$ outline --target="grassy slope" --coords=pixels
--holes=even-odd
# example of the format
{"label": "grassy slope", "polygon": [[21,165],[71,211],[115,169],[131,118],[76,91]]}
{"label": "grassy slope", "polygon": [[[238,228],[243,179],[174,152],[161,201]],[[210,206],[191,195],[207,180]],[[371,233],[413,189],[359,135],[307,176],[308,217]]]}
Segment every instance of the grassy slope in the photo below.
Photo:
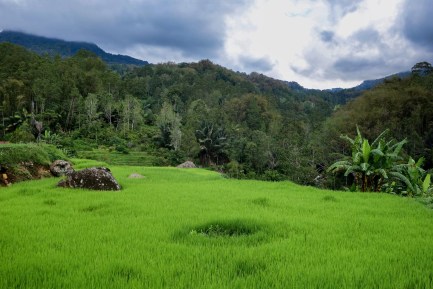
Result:
{"label": "grassy slope", "polygon": [[[323,191],[287,183],[228,180],[215,173],[197,169],[185,170],[170,168],[112,167],[112,171],[123,187],[122,192],[99,192],[55,188],[56,178],[17,184],[7,189],[0,189],[0,288],[433,288],[433,212],[413,200],[382,194],[365,194]],[[195,232],[196,227],[209,223],[233,222],[258,228],[256,234],[233,237],[211,237]],[[141,173],[145,179],[127,179],[129,173]]]}
{"label": "grassy slope", "polygon": [[110,152],[106,150],[95,150],[91,151],[82,151],[78,154],[83,158],[92,159],[105,162],[111,165],[118,165],[141,166],[151,166],[155,165],[158,161],[156,158],[144,152],[136,152],[132,151],[127,154],[116,152]]}

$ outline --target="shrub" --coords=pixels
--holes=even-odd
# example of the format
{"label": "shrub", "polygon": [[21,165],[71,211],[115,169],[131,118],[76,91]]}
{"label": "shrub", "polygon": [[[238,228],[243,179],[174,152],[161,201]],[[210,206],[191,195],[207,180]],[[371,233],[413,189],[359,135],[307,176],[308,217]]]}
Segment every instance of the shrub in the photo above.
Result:
{"label": "shrub", "polygon": [[278,172],[279,171],[273,170],[266,170],[262,176],[262,179],[266,181],[283,181],[285,178],[286,177]]}
{"label": "shrub", "polygon": [[235,178],[240,179],[245,178],[243,166],[236,161],[234,160],[232,160],[224,166],[224,169],[227,176],[231,178]]}
{"label": "shrub", "polygon": [[12,165],[24,162],[31,162],[36,164],[45,165],[49,165],[53,161],[57,159],[67,159],[63,152],[59,150],[55,147],[51,145],[43,144],[37,144],[31,143],[29,144],[10,144],[0,145],[0,164],[5,165]]}
{"label": "shrub", "polygon": [[12,133],[8,136],[8,140],[14,143],[25,143],[35,141],[35,138],[31,131],[31,129],[29,125],[25,122]]}

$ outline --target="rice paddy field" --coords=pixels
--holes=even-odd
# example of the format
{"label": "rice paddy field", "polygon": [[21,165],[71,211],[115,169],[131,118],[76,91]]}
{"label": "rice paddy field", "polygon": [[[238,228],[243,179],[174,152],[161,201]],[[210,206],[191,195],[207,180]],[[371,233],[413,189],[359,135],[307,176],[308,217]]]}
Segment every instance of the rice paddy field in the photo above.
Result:
{"label": "rice paddy field", "polygon": [[[114,166],[110,168],[122,187],[120,192],[78,190],[55,187],[58,178],[18,183],[8,188],[0,188],[0,288],[174,288],[420,288],[433,288],[433,211],[414,199],[385,194],[337,192],[299,186],[289,182],[244,181],[227,179],[217,173],[205,170],[147,167]],[[79,161],[76,167],[90,166],[95,163]],[[139,174],[144,178],[128,178],[132,173]]]}

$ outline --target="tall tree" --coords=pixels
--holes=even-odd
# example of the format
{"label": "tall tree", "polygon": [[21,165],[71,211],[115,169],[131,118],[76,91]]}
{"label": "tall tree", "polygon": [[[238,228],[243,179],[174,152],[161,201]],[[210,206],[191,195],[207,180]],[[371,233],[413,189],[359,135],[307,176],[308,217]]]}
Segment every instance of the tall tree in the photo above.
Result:
{"label": "tall tree", "polygon": [[181,118],[178,113],[175,112],[172,105],[167,101],[165,101],[162,106],[161,110],[156,119],[156,123],[159,128],[161,133],[160,138],[160,144],[165,147],[174,149],[175,151],[179,149],[181,145],[182,134],[181,129]]}

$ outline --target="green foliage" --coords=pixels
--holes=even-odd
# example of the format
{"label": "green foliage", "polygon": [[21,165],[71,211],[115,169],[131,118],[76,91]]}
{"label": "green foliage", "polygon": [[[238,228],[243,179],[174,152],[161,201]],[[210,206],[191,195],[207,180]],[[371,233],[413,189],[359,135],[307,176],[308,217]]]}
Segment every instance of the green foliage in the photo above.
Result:
{"label": "green foliage", "polygon": [[262,176],[261,179],[265,180],[266,181],[282,181],[286,179],[286,177],[282,174],[275,170],[266,170]]}
{"label": "green foliage", "polygon": [[[289,123],[294,120],[304,119],[304,130],[314,126],[329,113],[320,96],[309,96],[296,100],[287,84],[258,74],[247,75],[231,71],[206,60],[189,64],[165,63],[128,70],[121,76],[111,70],[93,53],[81,50],[72,57],[64,59],[57,57],[39,57],[13,45],[2,45],[4,51],[0,69],[5,75],[5,80],[0,81],[1,113],[1,133],[16,141],[30,140],[30,134],[23,135],[22,130],[33,130],[22,125],[26,118],[16,117],[22,109],[30,111],[35,120],[43,123],[42,141],[57,145],[73,156],[99,146],[108,146],[123,152],[134,150],[144,151],[153,155],[159,164],[171,164],[181,156],[200,161],[205,165],[220,164],[234,160],[247,169],[245,176],[260,177],[268,170],[281,174],[287,174],[286,164],[279,159],[275,147],[270,145],[280,133],[282,119]],[[117,137],[126,141],[121,144],[112,142]],[[17,59],[22,59],[22,67],[17,67]],[[318,118],[310,122],[307,116]],[[247,142],[237,142],[238,136]],[[211,123],[207,130],[203,123]],[[155,128],[159,130],[159,135],[155,133]],[[173,149],[176,153],[166,151]]]}
{"label": "green foliage", "polygon": [[158,165],[158,161],[157,158],[145,152],[130,151],[127,149],[119,151],[117,146],[113,152],[107,149],[102,149],[102,148],[89,151],[81,151],[78,153],[78,157],[100,161],[112,165],[147,166]]}
{"label": "green foliage", "polygon": [[[70,191],[54,186],[59,180],[54,178],[18,183],[0,190],[0,256],[5,262],[0,262],[0,288],[62,288],[67,289],[148,288],[156,289],[163,288],[275,288],[433,288],[431,270],[433,263],[431,244],[433,237],[433,212],[417,201],[386,194],[350,194],[299,186],[289,182],[268,182],[226,179],[218,173],[200,169],[179,169],[173,168],[110,166],[111,171],[123,188],[120,193],[104,193],[85,190]],[[73,159],[76,168],[106,164]],[[134,172],[146,177],[142,179],[127,178]]]}
{"label": "green foliage", "polygon": [[212,123],[203,120],[198,130],[196,130],[195,135],[198,143],[200,147],[199,157],[202,165],[217,164],[217,165],[222,163],[226,160],[227,156],[225,150],[227,146],[227,137],[225,132],[223,128],[217,126]]}
{"label": "green foliage", "polygon": [[35,138],[29,125],[26,121],[23,124],[19,126],[16,130],[9,134],[7,138],[10,142],[17,143],[25,143],[34,142]]}
{"label": "green foliage", "polygon": [[374,139],[385,130],[389,130],[389,137],[396,139],[406,139],[408,144],[404,147],[407,153],[417,159],[423,156],[427,168],[433,168],[433,156],[432,152],[433,142],[433,116],[431,112],[433,108],[433,73],[423,76],[414,75],[405,79],[392,79],[373,89],[365,92],[359,97],[338,109],[324,124],[319,142],[330,142],[330,146],[324,150],[325,162],[330,163],[334,162],[333,155],[343,153],[348,147],[337,138],[341,134],[353,135],[357,125],[364,132],[366,139]]}
{"label": "green foliage", "polygon": [[401,147],[404,143],[404,141],[391,146],[391,142],[387,142],[383,136],[388,132],[385,131],[370,145],[368,140],[362,137],[360,130],[357,127],[357,136],[353,139],[347,136],[343,136],[341,137],[350,143],[352,151],[352,157],[337,162],[333,164],[328,168],[328,172],[336,173],[344,170],[344,176],[353,175],[355,186],[363,192],[370,191],[380,191],[385,179],[388,179],[388,172],[395,164],[396,160],[398,160]]}
{"label": "green foliage", "polygon": [[425,62],[420,62],[416,64],[412,67],[411,71],[413,74],[422,75],[427,75],[433,72],[433,68],[431,64],[427,62],[423,61]]}
{"label": "green foliage", "polygon": [[388,141],[384,138],[388,131],[384,131],[373,142],[371,147],[368,140],[363,137],[357,128],[357,136],[354,140],[347,136],[341,136],[352,145],[352,157],[335,163],[328,168],[329,172],[337,173],[344,170],[344,176],[353,175],[355,188],[363,192],[370,191],[374,191],[378,192],[383,190],[389,193],[394,193],[412,196],[423,196],[427,194],[431,191],[430,175],[421,167],[424,161],[421,157],[416,163],[410,156],[407,164],[401,164],[402,156],[402,150],[406,140],[395,143],[393,140]]}
{"label": "green foliage", "polygon": [[52,56],[59,55],[63,57],[69,57],[73,55],[77,52],[84,56],[98,56],[105,61],[111,64],[122,67],[122,65],[143,65],[148,64],[147,62],[124,55],[116,55],[107,53],[96,45],[91,43],[83,42],[64,41],[59,39],[49,38],[13,31],[2,31],[0,34],[0,42],[9,42],[24,46],[33,51],[41,55],[45,55],[47,54]]}
{"label": "green foliage", "polygon": [[201,234],[208,237],[234,237],[253,234],[260,229],[260,225],[253,221],[249,220],[225,220],[223,221],[218,221],[210,222],[192,229],[190,232],[191,235],[197,234]]}
{"label": "green foliage", "polygon": [[226,164],[225,163],[224,170],[226,175],[231,178],[235,178],[240,179],[243,177],[244,173],[242,167],[238,162],[233,160]]}
{"label": "green foliage", "polygon": [[168,101],[164,102],[160,112],[156,119],[156,123],[159,128],[161,133],[159,139],[160,144],[162,147],[171,148],[177,150],[180,148],[182,135],[181,128],[181,118],[178,113],[175,112],[173,106]]}
{"label": "green foliage", "polygon": [[433,189],[431,186],[431,175],[426,172],[422,167],[424,160],[425,159],[421,158],[415,162],[415,160],[409,157],[408,163],[397,167],[396,171],[390,173],[399,184],[394,186],[395,193],[411,196],[426,196],[432,193]]}
{"label": "green foliage", "polygon": [[[394,78],[333,111],[336,106],[360,94],[355,91],[334,92],[302,89],[286,82],[273,79],[257,73],[246,74],[232,71],[206,60],[195,63],[164,63],[122,70],[121,74],[112,70],[92,52],[80,51],[70,58],[45,56],[41,57],[12,44],[0,44],[0,139],[16,142],[30,142],[37,135],[34,127],[29,124],[31,119],[43,124],[42,141],[56,145],[72,156],[99,148],[110,148],[121,153],[143,152],[153,157],[154,164],[176,165],[188,158],[205,166],[222,165],[232,162],[239,164],[239,169],[229,168],[227,174],[243,178],[276,179],[289,179],[301,184],[313,184],[319,173],[315,168],[333,163],[350,148],[338,135],[354,133],[357,123],[364,132],[366,139],[373,139],[386,129],[393,133],[389,137],[408,140],[407,152],[417,158],[424,157],[426,168],[433,168],[433,133],[432,102],[433,74],[415,75],[407,79]],[[378,153],[372,143],[364,140],[360,145],[364,172],[373,169],[366,166]]]}
{"label": "green foliage", "polygon": [[43,144],[0,144],[0,165],[12,165],[24,162],[31,162],[35,164],[48,165],[55,160],[60,159],[67,159],[63,152],[59,150],[55,147],[51,145]]}

